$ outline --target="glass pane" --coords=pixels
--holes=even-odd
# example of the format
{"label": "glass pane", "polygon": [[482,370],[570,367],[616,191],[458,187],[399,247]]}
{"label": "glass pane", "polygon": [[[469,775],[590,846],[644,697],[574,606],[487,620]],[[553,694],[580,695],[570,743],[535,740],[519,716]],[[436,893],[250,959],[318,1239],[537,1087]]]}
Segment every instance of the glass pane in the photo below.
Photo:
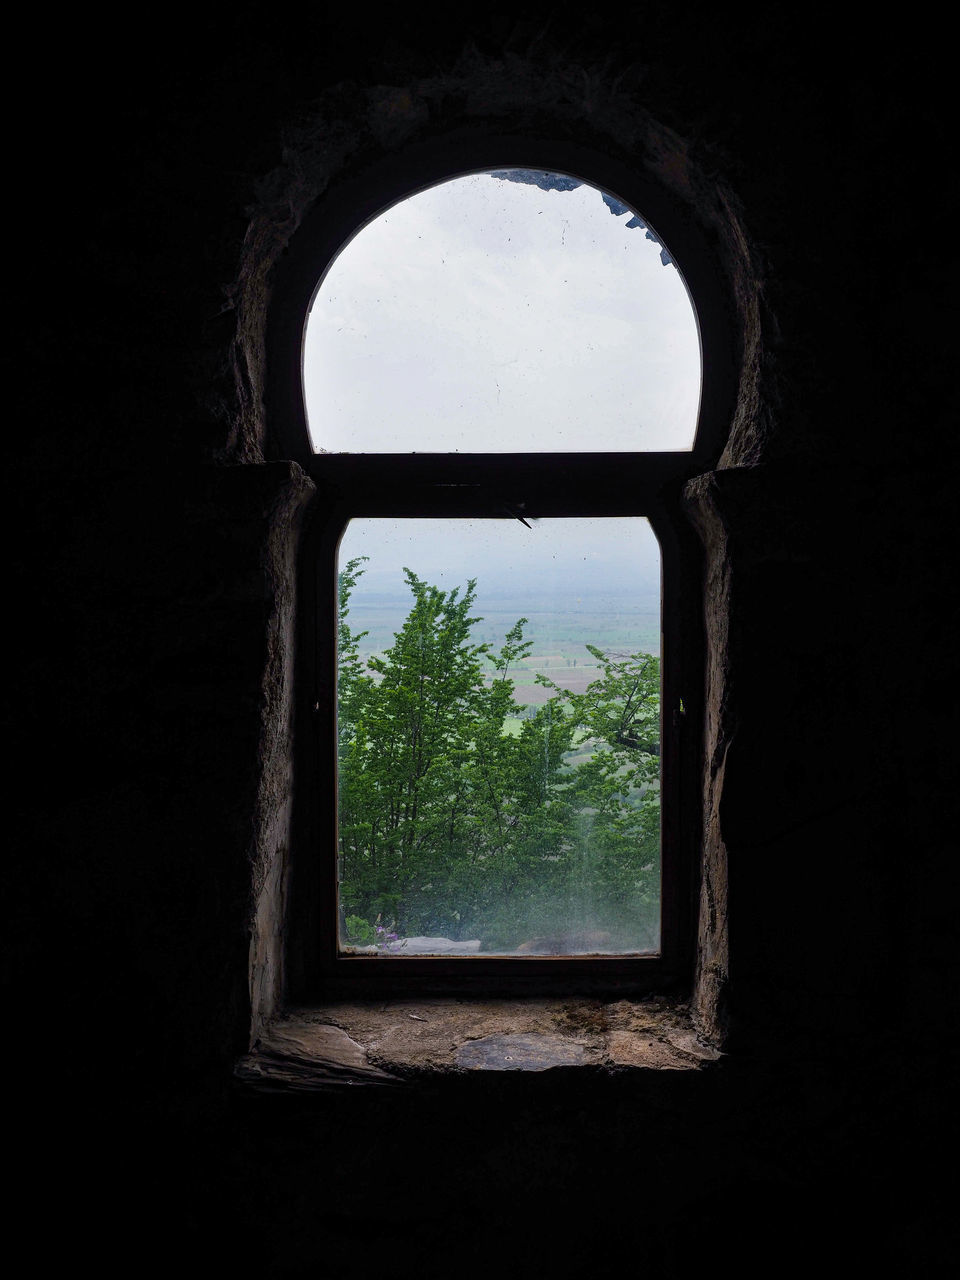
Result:
{"label": "glass pane", "polygon": [[481,520],[359,519],[350,522],[340,545],[338,717],[341,950],[400,956],[451,954],[656,954],[660,927],[660,562],[657,542],[646,519]]}
{"label": "glass pane", "polygon": [[681,275],[650,227],[618,199],[574,178],[530,169],[471,174],[439,184],[393,206],[365,226],[336,257],[315,296],[304,336],[304,392],[313,448],[331,452],[460,452],[688,450],[693,446],[701,390],[698,323]]}

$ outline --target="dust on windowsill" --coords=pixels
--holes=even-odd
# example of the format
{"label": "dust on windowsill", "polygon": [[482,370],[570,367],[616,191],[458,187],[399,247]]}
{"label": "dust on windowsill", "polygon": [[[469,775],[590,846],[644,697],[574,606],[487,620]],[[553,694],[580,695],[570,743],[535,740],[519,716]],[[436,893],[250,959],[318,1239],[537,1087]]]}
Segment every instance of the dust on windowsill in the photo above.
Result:
{"label": "dust on windowsill", "polygon": [[237,1067],[238,1078],[249,1086],[271,1090],[317,1090],[344,1084],[397,1085],[429,1075],[479,1071],[544,1071],[560,1068],[593,1068],[611,1072],[635,1070],[697,1071],[720,1059],[720,1051],[698,1035],[686,1005],[660,997],[639,1000],[553,999],[458,1000],[431,998],[338,1003],[292,1010],[274,1020]]}

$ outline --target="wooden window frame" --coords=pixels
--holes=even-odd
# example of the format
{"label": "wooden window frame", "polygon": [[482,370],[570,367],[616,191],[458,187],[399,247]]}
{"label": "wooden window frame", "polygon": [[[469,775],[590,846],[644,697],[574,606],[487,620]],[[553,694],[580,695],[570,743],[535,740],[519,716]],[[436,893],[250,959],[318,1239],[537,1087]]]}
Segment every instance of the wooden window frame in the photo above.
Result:
{"label": "wooden window frame", "polygon": [[[280,453],[301,463],[318,489],[301,538],[298,589],[297,704],[294,729],[295,803],[286,935],[288,990],[293,999],[421,995],[631,995],[682,989],[690,983],[693,960],[701,828],[704,659],[700,545],[680,510],[683,485],[713,462],[725,437],[731,390],[724,373],[730,368],[720,284],[711,253],[688,212],[648,178],[604,154],[551,140],[489,136],[481,130],[470,138],[440,139],[381,160],[328,191],[297,232],[277,274],[268,340],[268,403]],[[356,517],[503,518],[504,507],[538,518],[643,516],[649,520],[661,548],[662,713],[661,764],[661,950],[652,956],[379,956],[339,954],[337,909],[336,694],[337,546],[348,521]],[[573,175],[619,198],[654,226],[682,271],[700,324],[702,359],[701,404],[695,446],[684,452],[581,453],[315,454],[310,444],[302,392],[302,354],[305,323],[318,282],[347,241],[383,210],[421,190],[468,172],[525,167]]]}

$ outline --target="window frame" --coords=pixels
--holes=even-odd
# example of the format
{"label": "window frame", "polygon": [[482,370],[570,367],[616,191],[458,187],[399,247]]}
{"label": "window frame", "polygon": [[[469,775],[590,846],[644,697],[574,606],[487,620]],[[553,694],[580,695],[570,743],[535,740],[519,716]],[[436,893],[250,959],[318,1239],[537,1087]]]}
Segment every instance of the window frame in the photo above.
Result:
{"label": "window frame", "polygon": [[[301,463],[318,489],[301,537],[298,588],[299,637],[296,680],[294,825],[287,921],[287,986],[294,998],[413,994],[636,994],[677,989],[690,981],[694,951],[701,822],[704,659],[700,546],[681,510],[682,485],[715,458],[724,435],[731,390],[722,373],[731,366],[723,339],[722,294],[711,255],[690,214],[647,177],[596,151],[543,140],[489,137],[482,134],[471,139],[441,139],[381,160],[329,190],[297,231],[277,273],[268,339],[268,403],[280,453]],[[646,516],[661,547],[662,710],[661,715],[661,950],[658,956],[393,957],[340,954],[337,925],[336,687],[337,545],[349,519],[360,516],[502,518],[505,506],[537,517]],[[683,273],[701,330],[701,404],[694,446],[683,452],[579,453],[313,454],[302,393],[302,342],[311,301],[330,262],[363,226],[393,204],[435,184],[470,172],[524,167],[571,174],[621,199],[654,227]]]}

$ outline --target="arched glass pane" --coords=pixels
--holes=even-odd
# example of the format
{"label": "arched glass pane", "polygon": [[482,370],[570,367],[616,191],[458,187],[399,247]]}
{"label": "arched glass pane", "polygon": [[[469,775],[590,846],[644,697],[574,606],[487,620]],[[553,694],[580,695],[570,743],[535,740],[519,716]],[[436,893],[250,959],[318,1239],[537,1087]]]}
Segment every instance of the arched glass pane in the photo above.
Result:
{"label": "arched glass pane", "polygon": [[679,271],[653,232],[618,199],[577,179],[535,169],[470,174],[447,181],[401,201],[363,227],[334,260],[314,297],[304,336],[304,393],[313,448],[325,452],[496,452],[689,450],[694,444],[702,373],[696,315]]}

